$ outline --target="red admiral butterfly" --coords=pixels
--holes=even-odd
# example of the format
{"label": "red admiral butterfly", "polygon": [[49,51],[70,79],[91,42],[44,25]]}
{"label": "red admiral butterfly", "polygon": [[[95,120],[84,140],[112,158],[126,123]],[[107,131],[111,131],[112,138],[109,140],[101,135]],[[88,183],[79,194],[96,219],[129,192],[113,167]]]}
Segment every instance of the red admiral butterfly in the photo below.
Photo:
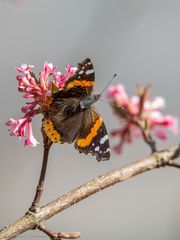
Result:
{"label": "red admiral butterfly", "polygon": [[104,160],[108,160],[110,157],[110,149],[108,137],[106,128],[104,123],[102,119],[94,106],[91,106],[100,98],[100,94],[92,94],[95,79],[95,75],[93,66],[91,60],[87,58],[79,64],[74,76],[68,79],[63,89],[53,94],[52,98],[52,102],[49,109],[45,114],[43,121],[43,128],[48,137],[54,142],[65,143],[71,143],[75,141],[74,147],[81,153],[89,154],[95,155],[98,161]]}

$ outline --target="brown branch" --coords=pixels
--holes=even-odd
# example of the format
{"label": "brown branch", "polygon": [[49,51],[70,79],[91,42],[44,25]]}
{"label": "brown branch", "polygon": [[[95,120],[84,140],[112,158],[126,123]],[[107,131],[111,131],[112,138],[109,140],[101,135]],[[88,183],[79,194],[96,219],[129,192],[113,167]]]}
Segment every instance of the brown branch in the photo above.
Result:
{"label": "brown branch", "polygon": [[51,238],[49,239],[55,240],[59,240],[63,238],[64,239],[75,239],[80,238],[80,232],[66,232],[54,233],[50,230],[46,228],[42,225],[39,225],[38,228],[38,230],[42,231],[44,233],[48,236]]}
{"label": "brown branch", "polygon": [[33,213],[29,211],[26,215],[17,220],[14,224],[8,226],[0,230],[0,239],[7,240],[14,238],[28,230],[37,228],[42,222],[50,218],[56,214],[66,209],[88,197],[98,192],[119,182],[121,182],[144,172],[163,166],[168,165],[171,161],[180,156],[180,145],[178,145],[167,149],[160,152],[157,152],[146,158],[132,163],[122,168],[114,170],[110,172],[98,177],[79,187],[62,196],[42,207],[41,207],[37,213]]}
{"label": "brown branch", "polygon": [[54,239],[58,238],[56,233],[56,236],[55,233],[54,233],[51,231],[45,228],[44,226],[40,225],[36,228],[38,228],[38,230],[42,231],[44,233],[48,236],[51,238],[49,239]]}
{"label": "brown branch", "polygon": [[167,165],[172,167],[179,168],[180,170],[180,164],[172,161],[170,161]]}

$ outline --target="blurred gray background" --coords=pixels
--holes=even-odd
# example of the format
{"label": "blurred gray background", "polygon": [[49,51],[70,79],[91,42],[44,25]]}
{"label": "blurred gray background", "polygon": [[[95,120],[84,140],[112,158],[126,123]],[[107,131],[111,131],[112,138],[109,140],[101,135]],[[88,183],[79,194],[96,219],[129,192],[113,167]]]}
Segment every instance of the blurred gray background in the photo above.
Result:
{"label": "blurred gray background", "polygon": [[[74,66],[85,57],[90,57],[93,61],[96,73],[96,92],[101,90],[114,73],[119,73],[118,80],[114,80],[114,84],[120,82],[124,84],[129,94],[134,93],[136,83],[146,84],[151,83],[153,87],[153,96],[159,95],[164,96],[167,102],[166,113],[180,117],[179,101],[180,77],[180,0],[114,0],[110,1],[96,0],[29,0],[13,1],[0,0],[0,50],[1,84],[0,104],[1,110],[0,120],[1,134],[0,141],[1,151],[0,184],[0,223],[1,227],[11,223],[26,212],[32,201],[39,176],[42,154],[42,141],[40,131],[41,118],[37,117],[33,122],[34,134],[41,144],[36,148],[25,149],[16,137],[9,137],[7,129],[4,122],[11,117],[16,118],[21,116],[20,108],[24,105],[24,100],[17,90],[16,72],[14,68],[24,62],[34,64],[37,75],[46,60],[55,64],[62,71],[67,63],[72,63]],[[46,222],[46,226],[55,231],[82,231],[81,240],[99,239],[113,239],[134,240],[138,239],[176,240],[180,239],[180,172],[172,168],[163,168],[146,173],[105,190],[70,208]],[[95,159],[89,156],[81,155],[70,145],[54,145],[51,152],[42,204],[46,203],[89,180],[97,176],[134,160],[141,159],[149,154],[149,148],[139,139],[134,144],[125,147],[122,155],[118,156],[113,153],[110,161],[98,164]],[[97,106],[105,121],[108,131],[118,126],[118,122],[112,115],[111,108],[106,103],[98,102]],[[32,231],[25,234],[17,239],[48,239],[42,233]],[[159,150],[179,142],[179,136],[175,137],[170,134],[169,141],[158,143]],[[117,141],[110,139],[112,145]]]}

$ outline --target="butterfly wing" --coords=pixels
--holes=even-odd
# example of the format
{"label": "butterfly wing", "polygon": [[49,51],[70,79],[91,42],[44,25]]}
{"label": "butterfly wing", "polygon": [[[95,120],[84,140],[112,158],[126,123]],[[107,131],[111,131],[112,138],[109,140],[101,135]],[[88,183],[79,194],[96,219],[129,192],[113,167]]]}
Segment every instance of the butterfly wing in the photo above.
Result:
{"label": "butterfly wing", "polygon": [[82,61],[82,62],[78,64],[78,67],[74,75],[68,79],[66,83],[65,84],[64,89],[68,89],[66,90],[73,89],[77,89],[79,88],[84,90],[82,91],[85,91],[87,95],[90,95],[93,89],[94,85],[95,77],[94,68],[90,59],[88,58]]}
{"label": "butterfly wing", "polygon": [[54,142],[65,143],[72,143],[76,137],[81,127],[83,119],[83,113],[84,112],[80,111],[79,104],[79,99],[73,98],[63,98],[54,100],[53,101],[51,105],[51,108],[47,111],[43,120],[43,128],[48,137]]}
{"label": "butterfly wing", "polygon": [[91,93],[93,89],[95,78],[94,69],[91,60],[88,58],[87,58],[77,65],[79,66],[78,67],[74,75],[67,80],[63,89],[58,91],[59,92],[55,92],[52,97],[53,99],[53,105],[58,105],[59,102],[64,101],[67,99],[72,98],[72,100],[73,102],[73,99],[77,99],[81,100],[84,97],[91,94]]}
{"label": "butterfly wing", "polygon": [[43,122],[43,126],[44,130],[50,139],[54,142],[58,142],[63,143],[65,142],[72,143],[76,137],[82,123],[84,114],[80,111],[79,107],[79,103],[84,96],[90,95],[93,89],[95,77],[94,70],[91,60],[88,58],[78,64],[78,67],[74,75],[67,80],[63,89],[53,94],[52,98],[53,98],[50,108],[46,113]]}
{"label": "butterfly wing", "polygon": [[110,157],[110,149],[108,136],[106,128],[104,123],[102,119],[94,106],[93,106],[84,111],[82,125],[78,133],[75,144],[75,148],[81,153],[89,154],[95,155],[97,160],[100,161],[108,160]]}

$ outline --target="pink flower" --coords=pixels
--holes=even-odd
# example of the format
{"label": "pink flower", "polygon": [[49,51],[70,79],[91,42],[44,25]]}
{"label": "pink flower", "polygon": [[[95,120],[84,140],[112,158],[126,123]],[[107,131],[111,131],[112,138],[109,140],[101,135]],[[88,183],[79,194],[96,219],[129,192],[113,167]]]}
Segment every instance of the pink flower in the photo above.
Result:
{"label": "pink flower", "polygon": [[32,129],[32,123],[33,111],[31,115],[30,113],[27,114],[23,117],[16,120],[11,118],[6,124],[9,128],[8,130],[9,130],[11,136],[17,136],[21,138],[26,136],[25,135],[26,127],[28,128],[28,136],[26,140],[24,145],[26,146],[30,145],[33,146],[37,146],[38,142],[36,140],[33,136]]}
{"label": "pink flower", "polygon": [[114,146],[113,149],[116,154],[121,154],[122,152],[122,145],[120,144],[118,144]]}
{"label": "pink flower", "polygon": [[44,64],[44,68],[43,71],[41,71],[39,75],[40,81],[40,87],[43,93],[43,91],[45,92],[49,90],[49,83],[48,81],[50,77],[51,76],[56,73],[57,68],[55,65],[54,67],[52,63],[45,62]]}
{"label": "pink flower", "polygon": [[156,129],[153,131],[153,133],[158,139],[162,140],[166,140],[167,138],[167,134],[164,130]]}
{"label": "pink flower", "polygon": [[67,73],[63,74],[59,72],[57,72],[57,68],[55,65],[54,67],[52,63],[45,62],[44,65],[43,69],[40,73],[39,76],[39,80],[37,80],[31,69],[33,67],[32,65],[22,64],[20,68],[16,68],[17,71],[23,74],[24,74],[24,76],[20,75],[16,76],[19,83],[19,92],[23,92],[26,93],[22,96],[25,98],[32,98],[36,101],[37,101],[40,106],[47,100],[47,97],[51,95],[51,87],[52,81],[56,86],[59,90],[63,88],[64,84],[69,78],[69,77],[73,76],[75,72],[75,68],[74,68],[70,65],[69,64],[66,68]]}
{"label": "pink flower", "polygon": [[34,137],[32,131],[32,126],[31,121],[29,121],[27,122],[28,126],[28,136],[24,143],[25,148],[26,147],[30,145],[33,147],[34,147],[38,146],[36,145],[39,144],[35,138]]}
{"label": "pink flower", "polygon": [[30,94],[32,97],[32,98],[40,100],[39,99],[41,98],[42,94],[42,90],[39,85],[36,79],[32,76],[32,72],[28,71],[30,70],[25,70],[24,72],[25,76],[24,77],[20,75],[17,76],[17,79],[19,83],[19,89],[18,87],[19,92],[22,92],[27,93],[23,96],[26,98],[28,97],[26,96]]}
{"label": "pink flower", "polygon": [[19,4],[23,2],[23,0],[9,0],[9,2],[12,2],[10,3],[17,5],[15,4]]}
{"label": "pink flower", "polygon": [[140,100],[139,96],[132,96],[131,98],[130,96],[129,102],[127,104],[127,109],[129,113],[133,115],[133,116],[138,115],[140,108]]}
{"label": "pink flower", "polygon": [[21,110],[23,113],[27,113],[29,111],[33,110],[35,108],[38,103],[39,102],[35,101],[33,102],[29,102],[31,103],[27,102],[25,107],[24,105],[21,109]]}
{"label": "pink flower", "polygon": [[160,110],[164,108],[165,108],[165,100],[161,97],[157,97],[151,100],[146,100],[146,102],[144,104],[144,110],[149,111],[156,110]]}
{"label": "pink flower", "polygon": [[108,92],[109,93],[107,93],[110,100],[117,101],[115,102],[119,105],[118,106],[126,107],[129,101],[128,95],[126,94],[125,87],[122,85],[120,84],[114,87],[113,86],[109,87]]}
{"label": "pink flower", "polygon": [[9,126],[9,129],[8,129],[10,133],[11,136],[19,136],[18,130],[19,132],[19,126],[21,126],[21,125],[24,121],[24,119],[20,119],[16,120],[12,118],[10,118],[6,123],[7,126]]}
{"label": "pink flower", "polygon": [[54,79],[54,81],[53,81],[55,84],[59,89],[63,88],[65,83],[69,78],[73,76],[77,68],[73,68],[72,65],[67,65],[66,68],[67,73],[65,74],[60,73],[62,72],[57,72],[53,75]]}
{"label": "pink flower", "polygon": [[162,97],[158,97],[151,99],[149,97],[149,87],[144,88],[140,86],[138,90],[139,94],[135,96],[128,96],[123,85],[116,85],[118,86],[108,88],[108,97],[112,103],[112,106],[116,115],[119,119],[121,123],[121,128],[111,132],[111,135],[119,138],[119,144],[115,146],[116,153],[122,151],[122,147],[124,143],[128,143],[132,142],[134,138],[143,137],[146,142],[150,145],[152,144],[152,139],[151,135],[155,135],[158,139],[163,140],[167,139],[167,135],[166,131],[167,129],[171,131],[176,135],[179,131],[178,126],[178,122],[176,117],[169,115],[164,115],[160,112],[165,106],[165,101]]}
{"label": "pink flower", "polygon": [[179,131],[178,126],[178,121],[176,117],[170,115],[166,115],[164,116],[159,112],[152,112],[150,116],[149,117],[149,121],[151,125],[153,128],[156,127],[167,128],[175,134],[178,134]]}
{"label": "pink flower", "polygon": [[30,69],[34,67],[33,65],[22,64],[21,67],[17,68],[19,67],[16,67],[16,70],[21,73],[24,73],[26,75],[28,72],[29,74]]}
{"label": "pink flower", "polygon": [[50,98],[52,94],[52,83],[56,84],[57,91],[63,88],[65,83],[70,77],[74,75],[76,68],[74,68],[70,65],[66,65],[66,74],[63,74],[57,71],[57,67],[51,63],[45,62],[43,69],[39,74],[39,81],[35,75],[32,71],[33,65],[22,64],[21,66],[16,68],[17,72],[21,74],[17,76],[18,88],[19,92],[24,93],[23,97],[27,99],[31,99],[31,101],[25,103],[27,104],[20,109],[26,115],[16,120],[12,118],[6,123],[9,128],[10,135],[21,137],[19,138],[25,137],[26,131],[27,127],[27,138],[25,139],[24,146],[26,147],[30,145],[33,146],[37,146],[38,143],[36,139],[34,138],[32,130],[32,120],[35,115],[39,113],[43,113],[49,108],[50,102]]}

